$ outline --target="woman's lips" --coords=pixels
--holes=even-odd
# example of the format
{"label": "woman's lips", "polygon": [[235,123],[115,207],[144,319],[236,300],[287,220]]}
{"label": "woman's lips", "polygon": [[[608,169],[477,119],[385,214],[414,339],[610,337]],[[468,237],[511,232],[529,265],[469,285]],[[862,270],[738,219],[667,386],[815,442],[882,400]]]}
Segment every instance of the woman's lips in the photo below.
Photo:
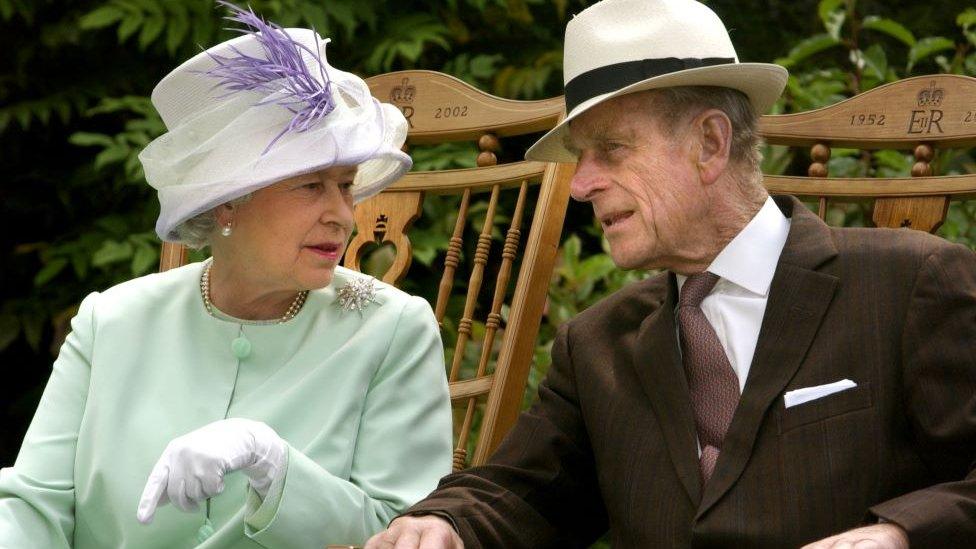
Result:
{"label": "woman's lips", "polygon": [[323,243],[325,244],[310,245],[304,247],[312,253],[329,260],[338,260],[342,252],[342,245],[335,243]]}

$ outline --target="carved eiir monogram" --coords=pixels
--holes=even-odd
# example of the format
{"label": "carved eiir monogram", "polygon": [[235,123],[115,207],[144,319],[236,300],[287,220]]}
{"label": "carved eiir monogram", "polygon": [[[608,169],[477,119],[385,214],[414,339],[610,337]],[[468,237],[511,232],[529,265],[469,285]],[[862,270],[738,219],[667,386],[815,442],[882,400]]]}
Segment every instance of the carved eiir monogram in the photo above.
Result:
{"label": "carved eiir monogram", "polygon": [[939,108],[945,97],[945,89],[937,88],[934,81],[930,81],[929,86],[919,91],[916,97],[919,110],[912,110],[908,124],[907,134],[933,134],[933,127],[939,134],[944,133],[940,123],[943,118],[944,112]]}
{"label": "carved eiir monogram", "polygon": [[388,222],[388,218],[385,214],[381,214],[377,219],[374,228],[373,233],[374,239],[377,244],[382,243],[385,237],[387,230]]}

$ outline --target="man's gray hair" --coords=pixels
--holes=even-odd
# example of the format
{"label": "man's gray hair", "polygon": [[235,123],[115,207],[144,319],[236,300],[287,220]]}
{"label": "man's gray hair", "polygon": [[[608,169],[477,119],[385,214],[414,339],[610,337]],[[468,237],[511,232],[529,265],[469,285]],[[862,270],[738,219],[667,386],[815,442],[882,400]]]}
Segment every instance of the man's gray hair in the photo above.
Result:
{"label": "man's gray hair", "polygon": [[[209,245],[217,229],[217,223],[216,208],[212,208],[186,220],[176,227],[177,241],[193,249],[201,249]],[[250,193],[234,199],[227,203],[232,206],[241,204],[251,199],[252,194]]]}
{"label": "man's gray hair", "polygon": [[732,88],[711,86],[680,86],[652,90],[654,103],[652,108],[655,116],[660,120],[661,128],[666,131],[674,131],[679,129],[679,124],[707,109],[715,108],[722,111],[729,117],[733,132],[730,150],[730,158],[732,162],[752,172],[759,173],[761,158],[760,148],[761,140],[757,130],[758,116],[747,96],[743,93]]}

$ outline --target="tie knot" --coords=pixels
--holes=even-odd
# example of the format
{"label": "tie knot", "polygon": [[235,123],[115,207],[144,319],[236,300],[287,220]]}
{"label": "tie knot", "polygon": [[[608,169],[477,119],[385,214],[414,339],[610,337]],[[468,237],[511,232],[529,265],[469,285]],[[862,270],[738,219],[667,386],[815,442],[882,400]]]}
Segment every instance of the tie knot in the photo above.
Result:
{"label": "tie knot", "polygon": [[706,271],[689,276],[682,286],[679,298],[679,307],[699,307],[704,298],[710,293],[719,279],[719,275]]}

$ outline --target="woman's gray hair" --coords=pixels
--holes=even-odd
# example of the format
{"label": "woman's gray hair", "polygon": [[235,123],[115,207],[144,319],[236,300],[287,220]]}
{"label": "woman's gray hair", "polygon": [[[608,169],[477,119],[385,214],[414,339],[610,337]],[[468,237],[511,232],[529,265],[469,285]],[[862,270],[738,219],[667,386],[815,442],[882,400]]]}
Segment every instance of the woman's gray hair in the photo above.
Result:
{"label": "woman's gray hair", "polygon": [[[217,229],[217,222],[216,209],[223,206],[219,206],[208,210],[186,220],[176,227],[177,241],[191,248],[199,250],[211,244],[211,240]],[[234,199],[225,204],[236,206],[251,200],[252,194],[250,193]]]}
{"label": "woman's gray hair", "polygon": [[694,116],[707,109],[718,109],[725,113],[730,119],[733,134],[730,149],[730,158],[733,162],[752,172],[759,172],[761,160],[760,146],[761,140],[757,131],[758,119],[757,113],[746,95],[741,91],[726,87],[708,86],[679,86],[653,90],[653,103],[650,107],[654,116],[660,121],[662,130],[673,132],[681,129],[677,126],[689,117]]}

